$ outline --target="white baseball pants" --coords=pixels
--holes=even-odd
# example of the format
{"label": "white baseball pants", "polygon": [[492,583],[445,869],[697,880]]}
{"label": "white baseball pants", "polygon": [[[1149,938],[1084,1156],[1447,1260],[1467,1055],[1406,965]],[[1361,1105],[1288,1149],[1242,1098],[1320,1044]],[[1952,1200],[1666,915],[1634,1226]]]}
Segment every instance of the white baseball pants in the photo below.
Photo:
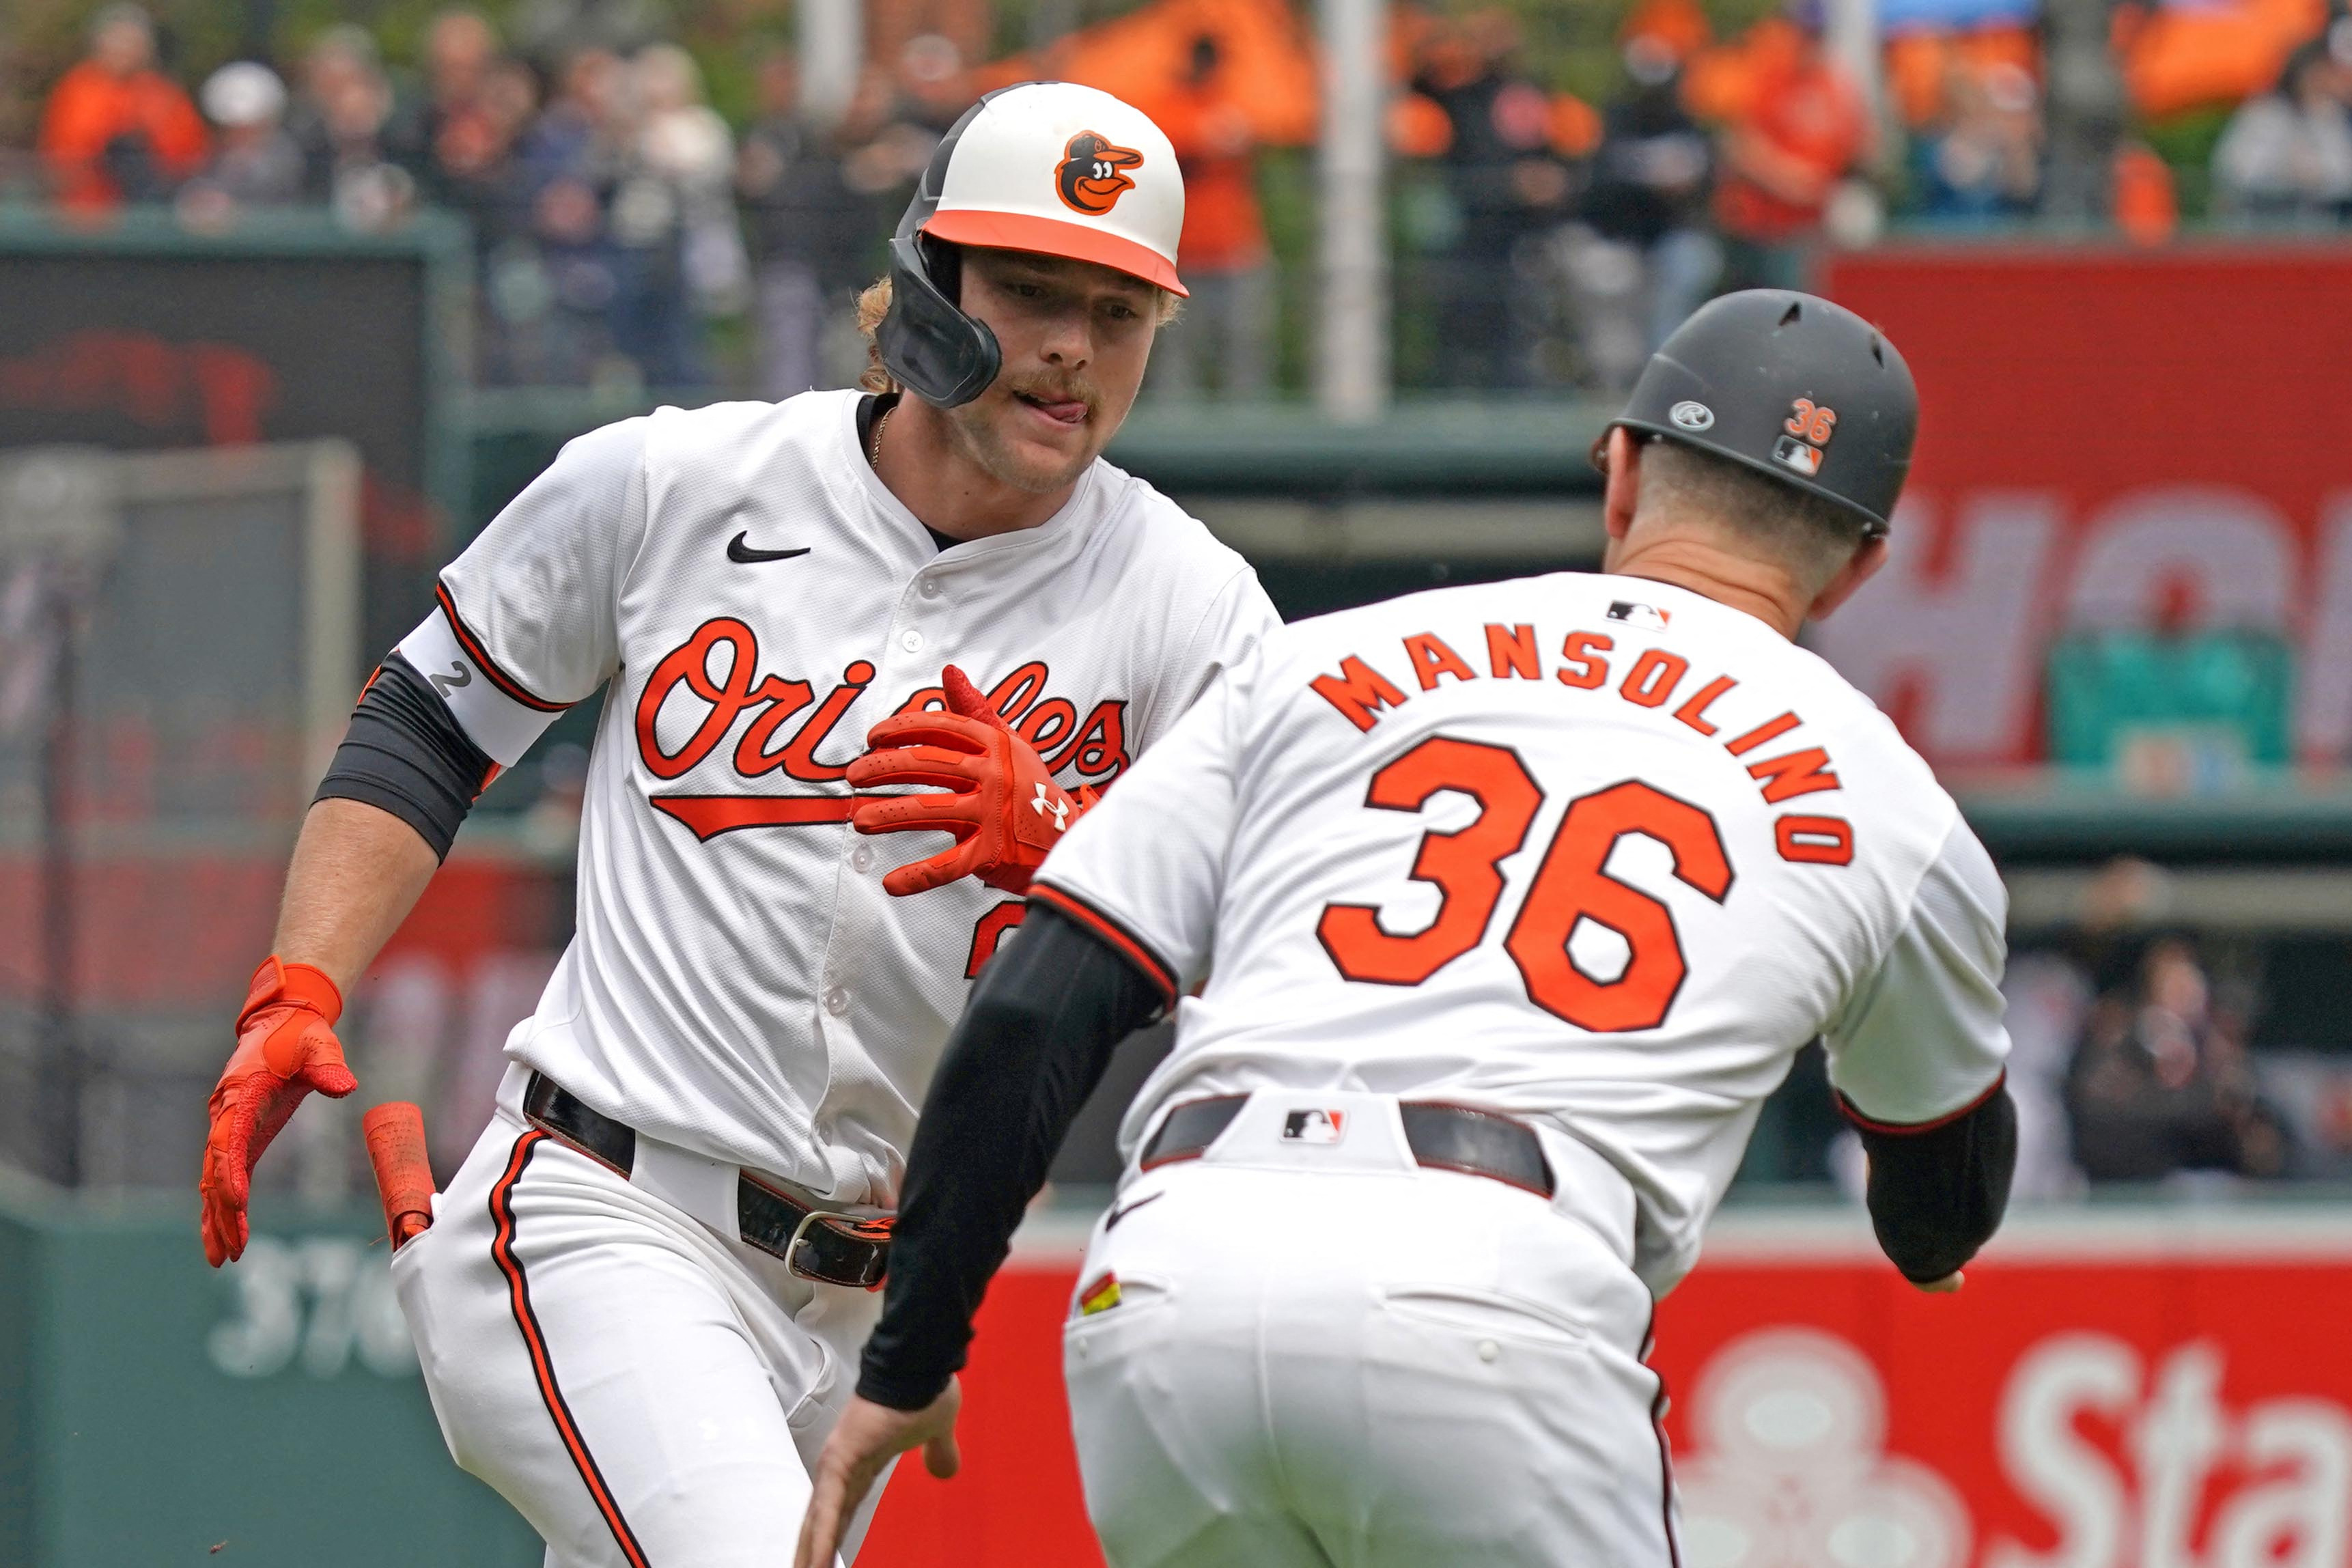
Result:
{"label": "white baseball pants", "polygon": [[[769,1568],[790,1560],[811,1491],[810,1471],[856,1382],[857,1355],[879,1310],[879,1294],[802,1281],[779,1260],[712,1229],[521,1120],[520,1070],[509,1072],[493,1120],[448,1189],[436,1199],[436,1224],[394,1254],[392,1269],[444,1437],[456,1462],[502,1494],[547,1541],[546,1568]],[[852,1555],[881,1492],[878,1487],[848,1538]]]}
{"label": "white baseball pants", "polygon": [[[1066,1335],[1066,1371],[1088,1510],[1114,1568],[1668,1568],[1675,1562],[1664,1442],[1653,1419],[1661,1384],[1642,1362],[1653,1302],[1629,1267],[1633,1194],[1611,1167],[1570,1140],[1542,1134],[1562,1193],[1551,1202],[1493,1180],[1416,1166],[1391,1099],[1374,1095],[1259,1091],[1202,1157],[1132,1178],[1095,1235]],[[1347,1124],[1336,1144],[1283,1140],[1287,1111],[1337,1110]],[[1103,1276],[1117,1277],[1118,1305],[1083,1311],[1106,1298]]]}

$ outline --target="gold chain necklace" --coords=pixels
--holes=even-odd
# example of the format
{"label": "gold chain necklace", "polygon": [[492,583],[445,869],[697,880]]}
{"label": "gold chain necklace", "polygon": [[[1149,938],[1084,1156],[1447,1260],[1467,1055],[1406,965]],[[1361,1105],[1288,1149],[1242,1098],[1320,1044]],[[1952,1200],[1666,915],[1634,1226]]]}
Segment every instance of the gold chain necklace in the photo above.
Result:
{"label": "gold chain necklace", "polygon": [[875,421],[869,445],[869,464],[878,472],[880,449],[883,432],[888,419],[895,411],[896,404],[880,411]]}

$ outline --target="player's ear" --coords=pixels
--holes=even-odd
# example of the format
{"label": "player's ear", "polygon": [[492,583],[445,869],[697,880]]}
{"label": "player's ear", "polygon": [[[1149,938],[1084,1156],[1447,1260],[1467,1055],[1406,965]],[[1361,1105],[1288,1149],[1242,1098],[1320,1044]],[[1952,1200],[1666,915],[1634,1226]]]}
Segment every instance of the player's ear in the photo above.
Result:
{"label": "player's ear", "polygon": [[1631,528],[1638,502],[1642,444],[1633,432],[1621,426],[1609,431],[1601,448],[1601,467],[1605,475],[1604,525],[1612,541],[1622,541]]}
{"label": "player's ear", "polygon": [[1807,613],[1807,619],[1824,618],[1844,603],[1885,564],[1890,552],[1887,539],[1882,534],[1865,540],[1839,571],[1814,598]]}

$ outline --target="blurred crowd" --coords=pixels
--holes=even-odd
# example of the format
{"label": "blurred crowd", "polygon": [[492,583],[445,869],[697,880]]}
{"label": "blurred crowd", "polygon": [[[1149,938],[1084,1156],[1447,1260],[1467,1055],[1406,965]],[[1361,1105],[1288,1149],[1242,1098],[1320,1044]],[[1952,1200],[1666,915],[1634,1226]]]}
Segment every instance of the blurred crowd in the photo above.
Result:
{"label": "blurred crowd", "polygon": [[2076,922],[2055,943],[2031,938],[2013,953],[2003,988],[2012,1044],[2009,1080],[2020,1114],[2019,1194],[2037,1198],[2073,1196],[2089,1184],[2352,1178],[2352,1070],[2344,1056],[2338,946],[2179,930],[2163,918],[2173,896],[2167,872],[2128,858],[2105,866],[2084,888]]}
{"label": "blurred crowd", "polygon": [[322,205],[358,231],[387,229],[428,206],[461,215],[473,233],[480,316],[475,374],[483,384],[590,384],[619,380],[674,389],[709,384],[712,323],[749,321],[756,331],[759,389],[781,396],[821,383],[826,308],[867,280],[873,248],[938,138],[972,98],[955,47],[937,36],[914,39],[895,75],[874,73],[839,121],[823,129],[798,113],[799,70],[790,54],[775,49],[756,64],[757,112],[737,128],[709,106],[696,58],[675,42],[587,39],[530,54],[509,51],[490,18],[471,9],[445,10],[431,22],[413,73],[392,69],[365,29],[345,24],[318,35],[286,75],[253,58],[222,65],[189,91],[158,67],[155,26],[136,5],[115,5],[96,16],[86,57],[55,83],[38,117],[37,163],[48,196],[69,212],[92,217],[126,204],[167,203],[194,229],[226,229],[251,210]]}
{"label": "blurred crowd", "polygon": [[[1190,202],[1180,261],[1193,296],[1154,364],[1153,395],[1254,397],[1300,380],[1312,225],[1268,225],[1269,159],[1288,157],[1293,185],[1317,121],[1305,17],[1284,0],[1249,0],[1219,15],[1263,14],[1257,35],[1200,24],[1139,78],[1142,34],[982,64],[940,33],[919,33],[868,67],[842,104],[808,113],[799,63],[772,45],[750,65],[755,88],[732,123],[709,103],[695,57],[663,37],[581,33],[512,47],[486,13],[454,8],[433,18],[412,61],[387,62],[365,28],[331,26],[290,60],[237,59],[193,80],[170,68],[149,16],[129,4],[95,14],[82,58],[47,84],[12,184],[87,217],[125,204],[169,204],[190,227],[225,229],[257,209],[324,206],[354,229],[383,228],[426,206],[461,214],[474,235],[480,318],[475,374],[486,384],[636,383],[685,389],[722,380],[771,395],[850,380],[859,361],[845,300],[881,264],[880,244],[938,137],[983,89],[1030,74],[1085,74],[1092,57],[1166,127],[1186,167]],[[1583,99],[1538,78],[1520,32],[1526,5],[1398,10],[1389,139],[1394,160],[1401,371],[1408,386],[1621,390],[1663,335],[1714,291],[1801,280],[1822,246],[1867,244],[1889,222],[1970,229],[2032,222],[2165,238],[2188,205],[2223,225],[2331,226],[2352,216],[2352,22],[2302,9],[2328,0],[2216,0],[2261,10],[2268,34],[2224,51],[2174,13],[2042,0],[2036,20],[1890,30],[1877,76],[1862,80],[1826,36],[1822,0],[1794,0],[1721,39],[1697,0],[1637,0],[1616,30],[1615,87]],[[2137,134],[2149,102],[2202,102],[2240,82],[2187,163]],[[1101,26],[1206,10],[1157,0]]]}

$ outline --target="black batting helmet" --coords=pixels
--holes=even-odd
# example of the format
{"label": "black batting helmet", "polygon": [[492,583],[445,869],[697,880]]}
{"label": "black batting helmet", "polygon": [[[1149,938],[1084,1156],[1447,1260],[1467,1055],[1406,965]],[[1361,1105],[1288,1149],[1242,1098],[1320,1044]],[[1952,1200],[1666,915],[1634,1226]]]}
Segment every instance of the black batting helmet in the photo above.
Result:
{"label": "black batting helmet", "polygon": [[1860,316],[1826,300],[1796,291],[1758,289],[1723,296],[1702,307],[1671,335],[1646,364],[1622,415],[1610,425],[1670,439],[1728,458],[1860,514],[1871,537],[1884,535],[1906,476],[1917,426],[1917,394],[1907,365],[1891,342]]}

